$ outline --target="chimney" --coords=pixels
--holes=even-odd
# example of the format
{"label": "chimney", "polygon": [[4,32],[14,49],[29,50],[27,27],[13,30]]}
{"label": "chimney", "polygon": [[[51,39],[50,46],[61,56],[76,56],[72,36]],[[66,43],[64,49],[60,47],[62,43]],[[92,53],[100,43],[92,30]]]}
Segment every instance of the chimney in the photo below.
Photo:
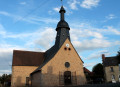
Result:
{"label": "chimney", "polygon": [[102,54],[102,61],[106,60],[105,59],[105,54]]}

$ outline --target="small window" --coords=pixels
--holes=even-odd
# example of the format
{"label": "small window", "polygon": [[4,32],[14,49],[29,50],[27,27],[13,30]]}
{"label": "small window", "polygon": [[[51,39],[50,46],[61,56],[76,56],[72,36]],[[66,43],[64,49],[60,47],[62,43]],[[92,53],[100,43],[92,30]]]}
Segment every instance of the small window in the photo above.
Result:
{"label": "small window", "polygon": [[66,46],[64,49],[65,50],[67,50]]}
{"label": "small window", "polygon": [[113,67],[110,67],[110,71],[113,72],[114,72]]}
{"label": "small window", "polygon": [[71,50],[71,48],[68,49]]}
{"label": "small window", "polygon": [[119,80],[120,79],[120,75],[118,75]]}
{"label": "small window", "polygon": [[120,70],[120,64],[118,64],[119,68],[119,72]]}
{"label": "small window", "polygon": [[118,76],[118,80],[120,83],[120,73]]}
{"label": "small window", "polygon": [[115,75],[111,75],[113,76],[110,78],[115,79]]}

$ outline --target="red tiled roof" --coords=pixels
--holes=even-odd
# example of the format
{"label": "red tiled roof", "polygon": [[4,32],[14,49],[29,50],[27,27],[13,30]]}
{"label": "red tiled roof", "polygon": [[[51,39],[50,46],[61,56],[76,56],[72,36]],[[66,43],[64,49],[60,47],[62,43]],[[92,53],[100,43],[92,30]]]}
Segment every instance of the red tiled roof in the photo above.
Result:
{"label": "red tiled roof", "polygon": [[43,63],[44,57],[44,52],[38,52],[28,51],[14,50],[13,53],[13,61],[12,66],[39,66]]}
{"label": "red tiled roof", "polygon": [[90,74],[88,75],[93,75],[94,73],[90,71],[85,67],[83,68],[84,70],[84,72]]}
{"label": "red tiled roof", "polygon": [[84,72],[91,73],[85,66],[84,68]]}

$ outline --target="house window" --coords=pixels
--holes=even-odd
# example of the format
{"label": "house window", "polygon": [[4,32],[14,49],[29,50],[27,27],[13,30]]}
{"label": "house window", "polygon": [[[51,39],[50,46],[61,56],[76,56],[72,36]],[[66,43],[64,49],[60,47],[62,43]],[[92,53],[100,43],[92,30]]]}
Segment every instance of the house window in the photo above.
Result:
{"label": "house window", "polygon": [[120,64],[118,64],[119,68],[119,72],[120,70]]}
{"label": "house window", "polygon": [[118,75],[118,79],[120,83],[120,75]]}
{"label": "house window", "polygon": [[120,79],[120,75],[118,75],[119,80]]}
{"label": "house window", "polygon": [[112,79],[115,79],[115,75],[112,75]]}
{"label": "house window", "polygon": [[110,67],[110,71],[113,72],[114,72],[113,67]]}

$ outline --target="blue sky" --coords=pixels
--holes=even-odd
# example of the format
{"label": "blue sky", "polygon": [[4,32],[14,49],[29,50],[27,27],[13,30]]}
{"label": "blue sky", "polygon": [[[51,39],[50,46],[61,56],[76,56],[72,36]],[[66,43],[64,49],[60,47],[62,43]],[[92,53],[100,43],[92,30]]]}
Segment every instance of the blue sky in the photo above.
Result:
{"label": "blue sky", "polygon": [[[19,50],[38,51],[38,52],[42,51],[46,51],[48,49],[54,44],[55,40],[56,32],[55,30],[58,22],[60,18],[60,16],[58,12],[60,8],[61,4],[60,0],[0,0],[0,76],[4,73],[11,73],[12,58],[13,52],[14,49]],[[70,28],[70,35],[72,43],[76,49],[80,56],[84,62],[84,66],[91,70],[94,65],[102,62],[101,58],[101,54],[103,54],[103,53],[107,56],[115,56],[120,48],[120,4],[119,6],[120,0],[63,0],[63,4],[66,10],[65,19],[69,24]]]}

